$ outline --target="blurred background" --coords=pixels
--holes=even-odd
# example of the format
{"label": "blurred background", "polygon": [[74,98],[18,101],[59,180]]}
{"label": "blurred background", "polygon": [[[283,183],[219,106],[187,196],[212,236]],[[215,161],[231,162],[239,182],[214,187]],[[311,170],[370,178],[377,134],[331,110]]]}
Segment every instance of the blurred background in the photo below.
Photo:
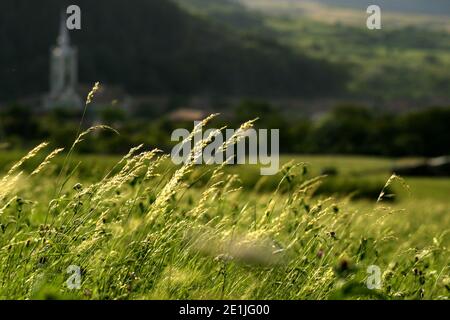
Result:
{"label": "blurred background", "polygon": [[[115,0],[65,2],[57,0],[34,2],[22,0],[5,0],[0,6],[0,113],[0,140],[11,148],[27,147],[46,138],[59,145],[70,144],[77,127],[84,100],[94,82],[100,81],[102,88],[89,111],[89,121],[113,124],[122,134],[85,145],[86,150],[108,153],[124,152],[132,145],[143,142],[166,149],[171,146],[168,135],[181,122],[189,123],[213,112],[220,112],[227,123],[237,123],[258,116],[260,127],[283,128],[281,147],[284,153],[333,153],[399,156],[437,156],[450,153],[450,111],[446,107],[450,105],[450,2],[443,0],[352,1],[348,0],[136,0],[131,3]],[[75,50],[74,80],[69,83],[74,96],[64,100],[51,90],[52,56],[61,34],[61,14],[72,3],[81,7],[81,30],[68,31],[69,48]],[[382,30],[368,30],[366,26],[368,4],[379,4],[382,10]]]}
{"label": "blurred background", "polygon": [[[449,176],[450,132],[450,2],[446,0],[392,0],[386,1],[330,0],[136,0],[129,2],[116,0],[76,1],[47,0],[43,1],[3,0],[0,5],[0,148],[5,163],[8,154],[31,147],[46,139],[56,146],[70,146],[77,131],[87,94],[97,80],[102,87],[87,110],[85,126],[101,123],[115,127],[121,135],[107,132],[98,133],[79,146],[79,153],[120,154],[141,143],[168,151],[176,143],[169,140],[174,128],[192,128],[192,122],[217,111],[222,114],[214,124],[236,127],[244,121],[258,117],[257,128],[281,128],[280,149],[285,155],[334,155],[323,158],[309,158],[321,163],[321,171],[335,175],[340,169],[337,155],[345,155],[354,169],[362,168],[365,173],[376,172],[380,167],[408,175]],[[69,31],[61,26],[61,15],[71,3],[81,7],[81,30]],[[382,30],[367,30],[367,6],[377,4],[382,8]]]}

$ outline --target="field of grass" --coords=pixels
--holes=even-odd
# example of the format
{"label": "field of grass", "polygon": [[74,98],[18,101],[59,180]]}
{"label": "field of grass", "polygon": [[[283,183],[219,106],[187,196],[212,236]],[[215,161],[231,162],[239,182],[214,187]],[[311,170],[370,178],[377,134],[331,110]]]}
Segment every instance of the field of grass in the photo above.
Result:
{"label": "field of grass", "polygon": [[[69,299],[397,299],[448,299],[450,290],[449,255],[450,204],[448,198],[449,180],[405,179],[411,191],[406,191],[402,183],[395,182],[388,191],[399,192],[401,196],[397,202],[389,202],[387,196],[376,201],[364,199],[352,200],[350,196],[314,192],[329,178],[316,176],[325,168],[335,167],[341,180],[362,179],[362,172],[382,182],[379,193],[389,176],[390,159],[296,156],[283,157],[283,167],[274,188],[258,189],[259,182],[246,184],[246,175],[256,176],[258,172],[249,167],[199,167],[189,164],[174,168],[163,154],[136,148],[122,158],[68,155],[44,159],[49,153],[42,145],[17,163],[18,152],[2,152],[0,159],[3,176],[0,183],[0,299],[7,299]],[[366,269],[373,264],[381,269],[381,289],[369,290],[365,282],[371,278]],[[73,280],[69,266],[80,267],[81,285],[78,290],[69,288],[67,282]]]}

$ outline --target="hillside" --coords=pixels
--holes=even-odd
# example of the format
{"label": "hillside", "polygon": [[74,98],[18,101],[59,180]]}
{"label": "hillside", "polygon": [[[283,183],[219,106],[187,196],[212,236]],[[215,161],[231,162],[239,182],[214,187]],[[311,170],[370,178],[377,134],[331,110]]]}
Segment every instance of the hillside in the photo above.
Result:
{"label": "hillside", "polygon": [[[371,4],[376,4],[380,5],[383,15],[383,22],[384,28],[393,28],[401,26],[420,26],[421,28],[450,31],[450,3],[445,0],[434,0],[430,1],[422,0],[379,0],[375,1],[361,0],[321,0],[317,1],[311,0],[235,0],[247,7],[271,16],[282,15],[286,17],[302,17],[329,24],[333,24],[337,23],[359,27],[365,26],[366,16],[367,18],[366,9]],[[221,2],[230,0],[216,0]]]}
{"label": "hillside", "polygon": [[[429,2],[423,1],[413,1],[409,2],[398,0],[389,2],[377,1],[383,7],[383,30],[373,32],[366,29],[366,13],[364,5],[365,1],[338,1],[254,0],[210,0],[208,7],[203,0],[182,0],[185,5],[189,4],[203,14],[209,14],[224,23],[229,24],[237,18],[236,12],[253,18],[254,24],[253,30],[259,30],[261,34],[269,35],[298,52],[337,63],[349,65],[352,77],[349,87],[349,92],[352,96],[372,104],[401,105],[398,100],[405,102],[404,107],[450,103],[450,33],[446,31],[446,24],[450,29],[449,18],[441,14],[447,13],[448,4],[438,0]],[[242,29],[241,24],[234,24],[235,28]],[[440,11],[441,15],[433,15],[430,13]]]}
{"label": "hillside", "polygon": [[243,4],[236,0],[174,0],[178,5],[192,14],[199,16],[207,17],[208,19],[212,19],[236,30],[242,32],[270,32],[270,29],[265,28],[263,18],[254,11],[250,10]]}
{"label": "hillside", "polygon": [[[207,94],[215,95],[304,96],[338,94],[345,85],[347,77],[343,68],[299,54],[269,38],[234,31],[204,17],[194,16],[167,0],[135,0],[132,4],[117,0],[100,0],[96,1],[80,0],[71,2],[79,5],[82,9],[82,30],[71,32],[72,39],[79,49],[80,63],[80,82],[91,83],[98,80],[106,83],[123,85],[131,94],[169,94],[180,95]],[[45,4],[23,0],[7,0],[0,3],[0,39],[2,43],[0,54],[0,99],[5,100],[42,93],[48,89],[49,49],[56,39],[59,22],[59,15],[62,5],[60,0],[47,0]]]}

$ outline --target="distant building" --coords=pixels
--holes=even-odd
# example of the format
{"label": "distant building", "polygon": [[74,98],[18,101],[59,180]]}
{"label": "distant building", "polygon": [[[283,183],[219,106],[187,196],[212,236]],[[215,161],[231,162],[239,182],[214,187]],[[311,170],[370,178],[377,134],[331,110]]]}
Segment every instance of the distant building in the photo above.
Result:
{"label": "distant building", "polygon": [[187,121],[191,122],[196,121],[200,121],[207,117],[208,113],[206,111],[197,109],[185,108],[180,108],[182,109],[178,109],[173,112],[169,114],[169,119],[172,121]]}
{"label": "distant building", "polygon": [[57,39],[57,45],[51,49],[50,58],[50,93],[45,97],[44,106],[48,109],[59,107],[78,109],[82,107],[82,100],[77,92],[78,78],[78,60],[77,49],[70,44],[69,32],[66,26],[66,22],[62,14],[61,18],[59,35]]}

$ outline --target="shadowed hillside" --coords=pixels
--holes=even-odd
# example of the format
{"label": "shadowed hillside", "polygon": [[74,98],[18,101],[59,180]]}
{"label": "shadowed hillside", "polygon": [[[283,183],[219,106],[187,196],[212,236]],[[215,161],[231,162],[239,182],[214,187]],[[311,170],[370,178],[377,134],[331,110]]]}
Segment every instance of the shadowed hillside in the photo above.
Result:
{"label": "shadowed hillside", "polygon": [[[347,77],[344,70],[329,63],[302,56],[275,41],[261,36],[247,35],[231,30],[227,30],[203,17],[192,16],[168,0],[135,0],[132,4],[117,0],[105,0],[93,1],[81,0],[74,2],[82,8],[82,30],[71,32],[72,40],[79,49],[81,82],[91,83],[97,80],[107,83],[124,85],[127,91],[133,94],[201,94],[295,96],[329,95],[338,92],[344,87]],[[0,55],[0,82],[2,87],[0,99],[4,100],[45,92],[48,86],[48,62],[49,49],[55,41],[58,29],[61,1],[47,0],[44,10],[41,2],[33,2],[22,0],[7,0],[0,3],[0,37],[2,44]]]}

